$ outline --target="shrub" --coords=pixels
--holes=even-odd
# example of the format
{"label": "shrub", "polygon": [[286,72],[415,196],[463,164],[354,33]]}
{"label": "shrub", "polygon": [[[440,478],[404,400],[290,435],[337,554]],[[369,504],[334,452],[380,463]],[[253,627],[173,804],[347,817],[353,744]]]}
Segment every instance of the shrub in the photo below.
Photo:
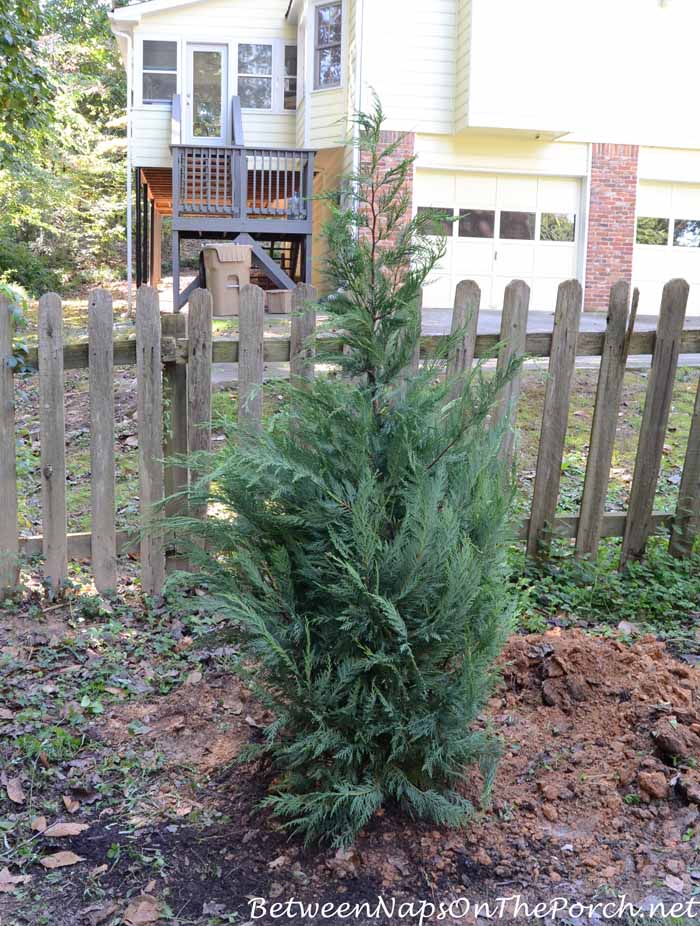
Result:
{"label": "shrub", "polygon": [[380,104],[359,118],[362,170],[352,179],[353,202],[329,205],[327,274],[337,293],[324,307],[347,349],[338,362],[344,375],[320,377],[306,387],[288,386],[289,403],[258,433],[233,427],[225,450],[196,460],[204,475],[192,499],[211,502],[208,520],[187,522],[192,533],[206,537],[210,555],[198,554],[207,581],[238,630],[242,653],[240,669],[274,719],[247,755],[268,759],[277,776],[265,804],[308,841],[329,838],[338,846],[349,842],[383,804],[394,804],[411,815],[450,825],[462,824],[474,809],[464,794],[468,763],[478,762],[489,791],[499,745],[476,720],[494,681],[494,663],[510,628],[513,608],[505,561],[511,490],[498,458],[503,429],[488,426],[487,416],[505,376],[483,377],[480,366],[461,380],[456,400],[434,363],[409,374],[420,331],[419,291],[444,249],[427,216],[408,218],[403,186],[413,160],[397,160],[397,144],[382,144]]}
{"label": "shrub", "polygon": [[20,242],[7,237],[0,237],[0,275],[9,282],[17,284],[24,288],[33,296],[40,296],[47,292],[59,290],[61,286],[60,277],[54,271],[47,267],[44,261],[34,253],[26,243]]}

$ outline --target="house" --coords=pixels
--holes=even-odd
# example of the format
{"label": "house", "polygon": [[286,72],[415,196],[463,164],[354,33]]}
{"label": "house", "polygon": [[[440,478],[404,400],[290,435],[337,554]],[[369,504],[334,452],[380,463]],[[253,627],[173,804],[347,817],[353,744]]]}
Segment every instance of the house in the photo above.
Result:
{"label": "house", "polygon": [[531,284],[533,308],[553,309],[558,282],[575,275],[584,285],[586,310],[605,310],[611,281],[623,277],[641,288],[640,312],[658,312],[662,283],[676,275],[691,282],[690,312],[700,313],[700,120],[693,119],[692,84],[686,73],[700,29],[700,5],[694,0],[147,0],[114,10],[110,17],[129,75],[130,158],[137,202],[137,282],[157,276],[161,219],[172,213],[176,254],[182,237],[249,237],[256,245],[256,264],[279,287],[304,279],[320,283],[322,204],[308,200],[309,192],[338,189],[342,175],[353,167],[352,113],[367,107],[376,91],[387,113],[387,138],[402,132],[404,151],[417,157],[409,191],[414,209],[452,212],[446,255],[426,292],[426,306],[449,306],[458,280],[471,277],[481,285],[483,307],[500,308],[505,284],[517,276]]}

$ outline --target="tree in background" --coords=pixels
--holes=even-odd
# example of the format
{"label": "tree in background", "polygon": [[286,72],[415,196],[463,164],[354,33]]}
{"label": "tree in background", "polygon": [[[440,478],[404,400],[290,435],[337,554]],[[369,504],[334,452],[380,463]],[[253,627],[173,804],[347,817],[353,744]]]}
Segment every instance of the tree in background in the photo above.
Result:
{"label": "tree in background", "polygon": [[478,762],[488,791],[499,747],[476,720],[494,681],[494,662],[510,629],[512,608],[505,567],[510,490],[498,456],[502,433],[486,419],[505,377],[483,377],[480,366],[460,381],[456,400],[448,398],[456,383],[439,381],[435,364],[410,373],[421,326],[416,297],[444,249],[444,240],[432,236],[432,217],[407,218],[403,183],[412,168],[412,158],[396,162],[397,145],[381,141],[382,112],[378,104],[372,114],[359,116],[362,171],[350,179],[357,197],[348,206],[335,205],[326,232],[330,255],[327,268],[338,294],[324,306],[347,351],[340,360],[345,376],[325,376],[304,387],[288,386],[289,409],[275,415],[261,434],[233,427],[225,451],[197,459],[205,477],[193,493],[193,503],[210,502],[210,518],[175,523],[206,542],[194,548],[205,579],[234,626],[242,654],[239,669],[274,718],[248,754],[268,760],[276,776],[265,805],[307,839],[348,843],[382,805],[392,805],[411,815],[450,825],[462,824],[473,811],[461,788],[470,777],[469,763]]}
{"label": "tree in background", "polygon": [[41,33],[41,12],[38,0],[4,0],[0,5],[0,166],[19,156],[17,149],[31,142],[33,136],[46,126],[50,113],[50,99],[52,86],[48,70],[43,62],[38,40]]}
{"label": "tree in background", "polygon": [[[108,3],[83,0],[47,0],[34,13],[33,53],[54,92],[52,104],[41,119],[28,122],[22,138],[11,145],[12,157],[0,161],[0,277],[21,284],[35,295],[50,288],[67,292],[85,282],[105,279],[112,267],[121,271],[124,263],[125,96],[125,76],[107,20]],[[9,97],[8,102],[13,117],[20,103]]]}

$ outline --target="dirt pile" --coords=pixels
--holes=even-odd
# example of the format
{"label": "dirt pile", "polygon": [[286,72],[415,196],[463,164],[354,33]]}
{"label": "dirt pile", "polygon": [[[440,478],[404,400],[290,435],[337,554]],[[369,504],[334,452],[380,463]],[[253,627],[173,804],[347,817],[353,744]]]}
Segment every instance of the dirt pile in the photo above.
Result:
{"label": "dirt pile", "polygon": [[674,659],[656,639],[648,636],[631,647],[617,640],[591,637],[579,631],[555,632],[511,639],[503,656],[503,686],[490,705],[489,716],[505,741],[506,751],[496,779],[494,806],[483,829],[475,830],[472,836],[502,875],[510,875],[520,859],[526,860],[530,875],[555,881],[582,879],[619,888],[625,882],[639,887],[661,879],[679,892],[690,891],[696,872],[693,868],[700,843],[700,774],[695,770],[700,760],[700,672]]}

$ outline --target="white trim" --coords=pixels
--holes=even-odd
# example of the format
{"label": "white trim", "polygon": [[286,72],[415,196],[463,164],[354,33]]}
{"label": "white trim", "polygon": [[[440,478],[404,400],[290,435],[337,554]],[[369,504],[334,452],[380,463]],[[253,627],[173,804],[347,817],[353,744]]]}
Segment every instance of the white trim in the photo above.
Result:
{"label": "white trim", "polygon": [[541,167],[537,168],[494,168],[486,166],[479,166],[475,167],[446,165],[442,163],[435,164],[421,160],[419,151],[417,153],[416,166],[417,170],[427,170],[454,173],[470,173],[499,175],[503,174],[512,175],[572,178],[579,179],[585,179],[586,175],[579,170],[563,170],[559,168],[549,171]]}
{"label": "white trim", "polygon": [[205,0],[146,0],[146,2],[140,3],[118,8],[108,14],[109,19],[115,23],[131,24],[140,22],[143,16],[174,8],[196,4]]}
{"label": "white trim", "polygon": [[183,135],[186,144],[196,144],[202,141],[202,137],[196,137],[193,133],[192,106],[190,97],[193,93],[193,70],[190,65],[195,52],[205,52],[210,51],[221,52],[226,60],[222,61],[221,78],[221,135],[215,139],[206,137],[206,144],[211,145],[227,145],[229,140],[230,123],[229,102],[230,98],[229,87],[229,77],[230,43],[226,42],[213,43],[192,41],[187,40],[185,48],[185,64],[183,120]]}
{"label": "white trim", "polygon": [[581,201],[580,205],[581,221],[580,245],[577,262],[580,269],[579,281],[583,289],[583,295],[585,301],[585,288],[587,268],[587,256],[589,232],[589,210],[592,187],[592,144],[588,143],[587,166],[584,181],[581,185]]}
{"label": "white trim", "polygon": [[[347,0],[311,0],[308,6],[307,15],[307,56],[309,60],[310,84],[310,93],[316,94],[343,89],[347,84],[347,27],[348,19]],[[340,82],[331,86],[316,87],[316,10],[318,6],[329,5],[333,3],[341,3],[341,40],[340,45],[341,49]],[[309,55],[309,33],[311,38]]]}

